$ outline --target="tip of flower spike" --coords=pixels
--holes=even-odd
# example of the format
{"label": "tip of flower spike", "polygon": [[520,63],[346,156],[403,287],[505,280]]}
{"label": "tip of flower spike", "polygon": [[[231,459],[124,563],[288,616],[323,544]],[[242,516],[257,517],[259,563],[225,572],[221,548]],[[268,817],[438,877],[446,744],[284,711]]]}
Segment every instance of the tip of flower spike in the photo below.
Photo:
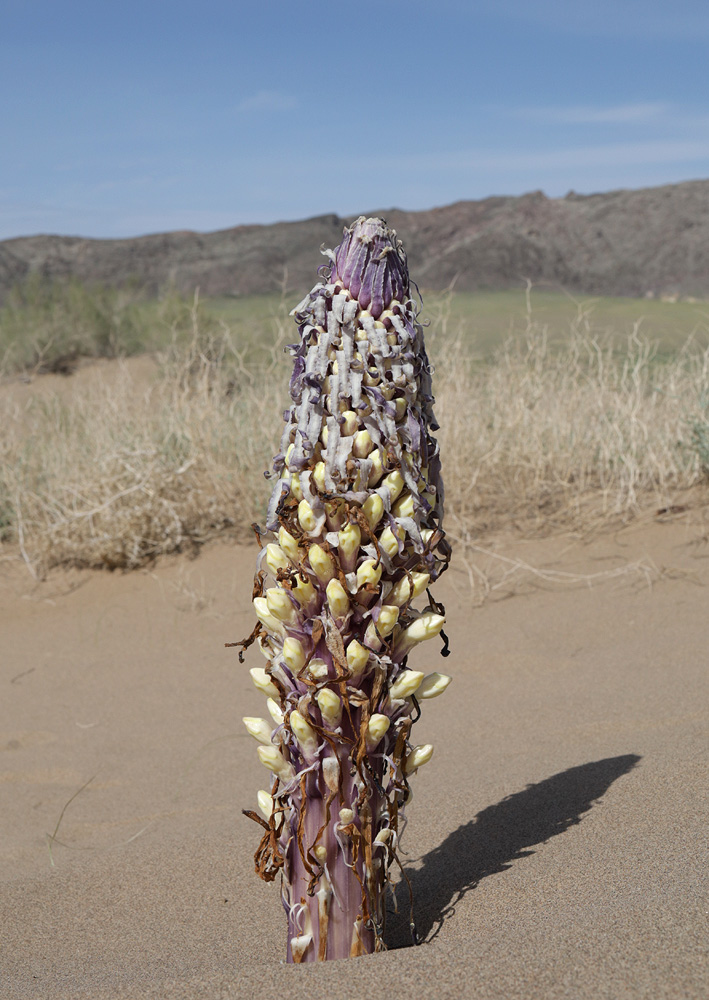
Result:
{"label": "tip of flower spike", "polygon": [[367,309],[376,320],[394,301],[402,301],[409,296],[409,279],[406,255],[396,233],[382,219],[360,217],[348,228],[344,230],[342,241],[335,251],[330,277],[331,281],[339,280],[363,309]]}

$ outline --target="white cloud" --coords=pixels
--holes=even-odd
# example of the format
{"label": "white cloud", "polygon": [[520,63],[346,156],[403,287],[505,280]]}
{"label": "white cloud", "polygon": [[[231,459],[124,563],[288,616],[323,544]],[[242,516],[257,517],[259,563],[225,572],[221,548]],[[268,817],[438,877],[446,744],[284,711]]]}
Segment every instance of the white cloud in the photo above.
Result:
{"label": "white cloud", "polygon": [[271,90],[260,90],[254,94],[242,99],[237,106],[237,111],[244,113],[259,112],[280,112],[292,110],[298,106],[298,102],[294,96]]}

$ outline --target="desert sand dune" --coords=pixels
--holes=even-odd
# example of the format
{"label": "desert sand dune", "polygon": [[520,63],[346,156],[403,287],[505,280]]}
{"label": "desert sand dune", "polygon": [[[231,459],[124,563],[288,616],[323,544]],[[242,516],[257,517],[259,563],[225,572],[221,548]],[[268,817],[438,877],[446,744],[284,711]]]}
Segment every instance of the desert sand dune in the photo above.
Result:
{"label": "desert sand dune", "polygon": [[[591,575],[641,561],[646,570],[561,585],[519,573],[481,605],[474,600],[463,565],[457,563],[436,589],[447,606],[452,653],[444,667],[455,679],[445,697],[425,703],[416,738],[436,744],[433,760],[418,774],[405,840],[421,947],[408,946],[408,895],[398,887],[399,915],[389,914],[389,952],[341,963],[285,967],[285,923],[276,886],[259,882],[251,863],[259,831],[241,812],[268,782],[240,716],[263,714],[262,696],[250,684],[247,670],[261,658],[253,651],[244,666],[225,644],[251,631],[250,591],[255,549],[222,543],[208,547],[197,560],[166,558],[149,570],[126,573],[57,572],[37,585],[20,564],[5,562],[1,569],[0,836],[1,996],[47,1000],[307,996],[553,998],[700,997],[705,981],[707,887],[702,883],[707,749],[707,592],[709,556],[705,529],[681,520],[631,529],[584,545],[560,539],[502,547],[536,567]],[[443,665],[428,649],[427,667]]]}

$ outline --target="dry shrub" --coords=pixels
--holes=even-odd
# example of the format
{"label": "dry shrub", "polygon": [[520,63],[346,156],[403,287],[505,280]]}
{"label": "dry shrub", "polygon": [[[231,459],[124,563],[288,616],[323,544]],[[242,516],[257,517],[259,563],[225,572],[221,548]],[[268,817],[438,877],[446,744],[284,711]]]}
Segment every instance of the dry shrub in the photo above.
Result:
{"label": "dry shrub", "polygon": [[[146,392],[137,392],[126,368],[111,386],[98,380],[85,395],[35,396],[22,412],[0,396],[4,433],[0,442],[0,533],[18,545],[36,576],[55,565],[134,568],[163,553],[193,547],[222,532],[248,537],[251,522],[262,518],[268,491],[263,474],[279,441],[290,364],[279,349],[267,366],[246,365],[227,334],[202,336],[196,323],[191,345],[166,353],[159,378]],[[464,547],[491,531],[512,526],[529,533],[628,520],[644,508],[669,504],[678,492],[707,482],[709,431],[709,351],[693,344],[668,361],[655,358],[651,346],[635,334],[622,352],[576,328],[565,346],[550,349],[544,331],[530,322],[525,338],[507,343],[491,361],[476,361],[458,340],[438,334],[430,344],[436,363],[435,388],[447,494],[447,529]]]}
{"label": "dry shrub", "polygon": [[202,342],[196,338],[187,349],[169,352],[163,359],[161,375],[144,393],[136,392],[127,364],[110,384],[98,375],[85,395],[36,396],[24,412],[8,407],[2,416],[7,432],[0,447],[0,496],[4,494],[7,533],[17,538],[24,558],[36,576],[55,565],[134,568],[161,554],[192,548],[226,531],[244,538],[251,533],[250,524],[261,516],[268,490],[262,472],[279,436],[284,402],[285,370],[276,379],[272,366],[246,369],[226,336]]}

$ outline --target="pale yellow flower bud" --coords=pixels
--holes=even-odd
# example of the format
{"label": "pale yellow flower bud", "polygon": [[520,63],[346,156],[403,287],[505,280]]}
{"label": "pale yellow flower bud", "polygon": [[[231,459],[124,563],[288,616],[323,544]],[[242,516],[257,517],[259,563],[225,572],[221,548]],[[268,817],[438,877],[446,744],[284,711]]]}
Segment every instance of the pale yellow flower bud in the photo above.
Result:
{"label": "pale yellow flower bud", "polygon": [[350,563],[352,559],[359,549],[361,541],[361,529],[355,524],[350,523],[338,532],[338,547],[341,557],[346,563]]}
{"label": "pale yellow flower bud", "polygon": [[407,757],[404,762],[404,771],[406,775],[411,774],[430,760],[433,754],[434,748],[432,744],[427,744],[414,747]]}
{"label": "pale yellow flower bud", "polygon": [[367,742],[370,747],[374,747],[379,743],[390,727],[391,722],[388,716],[381,714],[373,714],[370,718],[367,728]]}
{"label": "pale yellow flower bud", "polygon": [[384,505],[380,496],[376,494],[372,494],[367,499],[362,506],[362,510],[371,529],[374,530],[382,518],[384,511]]}
{"label": "pale yellow flower bud", "polygon": [[283,588],[277,587],[266,590],[266,598],[268,610],[273,617],[284,623],[289,623],[294,621],[297,615],[289,594]]}
{"label": "pale yellow flower bud", "polygon": [[256,750],[261,763],[285,782],[292,780],[295,774],[295,772],[292,764],[286,760],[275,746],[259,746]]}
{"label": "pale yellow flower bud", "polygon": [[308,558],[312,569],[321,584],[326,585],[336,574],[334,562],[331,555],[318,544],[312,544],[308,551]]}
{"label": "pale yellow flower bud", "polygon": [[292,592],[300,604],[305,607],[313,601],[316,596],[317,592],[311,581],[307,580],[304,581],[298,577]]}
{"label": "pale yellow flower bud", "polygon": [[280,698],[280,692],[271,679],[264,668],[254,667],[249,671],[253,682],[257,689],[268,696],[275,698]]}
{"label": "pale yellow flower bud", "polygon": [[360,678],[368,663],[370,654],[368,650],[353,638],[347,646],[346,654],[346,658],[348,666],[352,672],[352,680],[356,682]]}
{"label": "pale yellow flower bud", "polygon": [[377,622],[377,628],[380,635],[387,636],[391,634],[398,620],[399,612],[398,606],[392,605],[383,605],[380,610],[379,616]]}
{"label": "pale yellow flower bud", "polygon": [[374,446],[372,439],[368,430],[364,429],[355,433],[352,450],[354,456],[360,458],[364,458],[368,456],[372,450]]}
{"label": "pale yellow flower bud", "polygon": [[325,484],[325,463],[321,461],[315,465],[312,476],[315,485],[320,492],[325,492],[326,487]]}
{"label": "pale yellow flower bud", "polygon": [[379,546],[391,559],[399,552],[399,541],[404,539],[404,529],[397,525],[396,536],[388,524],[379,537]]}
{"label": "pale yellow flower bud", "polygon": [[307,500],[302,499],[298,506],[298,519],[302,529],[306,532],[313,532],[317,526],[317,519],[311,506]]}
{"label": "pale yellow flower bud", "polygon": [[280,707],[279,703],[272,698],[267,698],[267,708],[276,726],[282,725],[284,721],[284,714]]}
{"label": "pale yellow flower bud", "polygon": [[400,644],[412,645],[433,637],[439,634],[445,623],[445,617],[441,615],[431,612],[427,612],[423,614],[404,630],[397,641],[397,647]]}
{"label": "pale yellow flower bud", "polygon": [[269,570],[275,578],[279,570],[285,570],[292,569],[292,565],[283,549],[278,544],[270,543],[266,546],[266,563]]}
{"label": "pale yellow flower bud", "polygon": [[348,436],[354,435],[358,428],[359,424],[359,419],[357,414],[351,410],[345,410],[342,414],[344,421],[341,427],[341,434]]}
{"label": "pale yellow flower bud", "polygon": [[284,639],[282,653],[284,661],[292,673],[297,673],[301,670],[305,663],[306,657],[302,644],[296,637],[288,637]]}
{"label": "pale yellow flower bud", "polygon": [[296,539],[283,527],[280,527],[278,534],[279,544],[281,548],[292,562],[297,564],[299,560],[299,551]]}
{"label": "pale yellow flower bud", "polygon": [[324,722],[334,728],[338,725],[341,719],[343,706],[340,697],[336,692],[329,688],[322,688],[316,695],[316,700],[321,711]]}
{"label": "pale yellow flower bud", "polygon": [[299,711],[295,710],[290,713],[289,718],[290,727],[303,750],[307,753],[311,753],[317,747],[317,736],[315,731],[309,723]]}
{"label": "pale yellow flower bud", "polygon": [[381,478],[384,472],[381,451],[378,449],[371,453],[370,458],[372,465],[368,481],[368,486],[371,487],[375,486]]}
{"label": "pale yellow flower bud", "polygon": [[371,648],[378,648],[382,639],[387,637],[394,629],[398,620],[399,610],[398,606],[387,605],[383,605],[380,610],[379,617],[376,623],[370,622],[365,632],[365,642]]}
{"label": "pale yellow flower bud", "polygon": [[417,597],[424,592],[430,581],[430,573],[411,572],[411,581],[407,575],[398,581],[386,597],[388,603],[400,606],[408,601]]}
{"label": "pale yellow flower bud", "polygon": [[397,469],[388,474],[383,480],[381,485],[386,487],[390,494],[392,502],[394,502],[400,494],[404,486],[404,480],[399,470]]}
{"label": "pale yellow flower bud", "polygon": [[404,699],[415,693],[423,681],[424,675],[422,671],[408,670],[404,670],[398,676],[390,688],[389,693],[391,699]]}
{"label": "pale yellow flower bud", "polygon": [[327,601],[331,612],[334,618],[343,618],[347,615],[350,606],[349,597],[338,579],[333,579],[327,584],[326,591]]}
{"label": "pale yellow flower bud", "polygon": [[271,744],[272,727],[265,719],[254,717],[243,717],[242,720],[249,734],[260,743],[268,745]]}
{"label": "pale yellow flower bud", "polygon": [[354,812],[351,808],[343,807],[339,812],[339,821],[342,826],[346,826],[350,824],[354,819]]}
{"label": "pale yellow flower bud", "polygon": [[405,495],[399,498],[391,510],[395,517],[413,517],[414,511],[414,505],[413,496],[407,491]]}
{"label": "pale yellow flower bud", "polygon": [[303,496],[302,488],[300,482],[299,475],[293,472],[290,476],[290,491],[293,497],[298,500],[302,500]]}
{"label": "pale yellow flower bud", "polygon": [[265,820],[270,820],[273,813],[274,801],[271,795],[265,790],[259,790],[257,794],[257,800],[258,808]]}
{"label": "pale yellow flower bud", "polygon": [[433,672],[425,677],[416,693],[417,699],[428,699],[436,697],[443,693],[447,688],[453,679],[449,676],[438,672]]}
{"label": "pale yellow flower bud", "polygon": [[283,625],[276,617],[271,614],[266,597],[258,597],[253,600],[254,609],[259,620],[271,633],[283,634]]}
{"label": "pale yellow flower bud", "polygon": [[327,678],[329,674],[329,668],[326,662],[320,658],[314,657],[310,662],[308,666],[308,670],[313,680],[318,682]]}
{"label": "pale yellow flower bud", "polygon": [[357,569],[356,576],[357,588],[359,589],[367,585],[372,585],[376,586],[380,581],[382,574],[382,568],[381,563],[378,564],[376,560],[370,558],[361,563]]}

